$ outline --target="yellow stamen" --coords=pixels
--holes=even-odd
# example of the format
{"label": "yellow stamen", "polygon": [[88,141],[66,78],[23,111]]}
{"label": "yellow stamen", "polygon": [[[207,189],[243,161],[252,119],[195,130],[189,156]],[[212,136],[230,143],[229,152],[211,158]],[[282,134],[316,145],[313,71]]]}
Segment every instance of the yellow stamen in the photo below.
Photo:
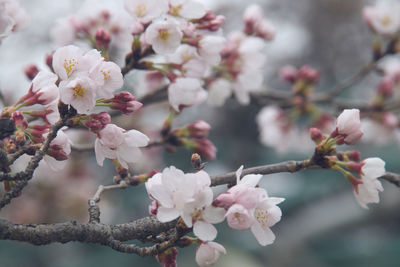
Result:
{"label": "yellow stamen", "polygon": [[85,96],[86,91],[85,90],[81,85],[78,85],[74,87],[74,96],[78,98],[84,98]]}
{"label": "yellow stamen", "polygon": [[137,17],[143,17],[145,15],[147,7],[146,9],[146,6],[143,4],[139,4],[136,8],[135,12]]}
{"label": "yellow stamen", "polygon": [[67,74],[67,76],[70,76],[73,70],[73,68],[79,63],[73,58],[71,59],[64,59],[64,69],[66,70]]}
{"label": "yellow stamen", "polygon": [[100,72],[103,74],[104,78],[104,80],[108,81],[111,77],[110,72],[110,70],[106,71],[102,70]]}
{"label": "yellow stamen", "polygon": [[259,222],[262,227],[266,226],[267,220],[268,211],[266,210],[256,209],[255,213],[255,217],[258,222]]}
{"label": "yellow stamen", "polygon": [[158,35],[160,39],[164,42],[165,42],[169,39],[170,33],[169,34],[168,30],[164,29],[160,30],[159,31],[159,35]]}
{"label": "yellow stamen", "polygon": [[382,20],[382,24],[386,26],[390,25],[392,22],[392,18],[388,15],[387,15],[383,17]]}
{"label": "yellow stamen", "polygon": [[170,13],[171,15],[175,16],[179,16],[180,6],[173,6],[172,8],[171,6]]}

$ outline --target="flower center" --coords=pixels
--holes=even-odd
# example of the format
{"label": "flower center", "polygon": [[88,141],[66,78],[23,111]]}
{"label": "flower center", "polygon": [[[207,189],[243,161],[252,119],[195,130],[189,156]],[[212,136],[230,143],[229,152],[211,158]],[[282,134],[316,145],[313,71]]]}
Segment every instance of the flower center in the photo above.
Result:
{"label": "flower center", "polygon": [[389,15],[385,15],[382,19],[381,21],[384,26],[388,26],[388,25],[392,24],[392,19]]}
{"label": "flower center", "polygon": [[175,16],[179,16],[179,12],[181,8],[181,6],[172,6],[170,12],[171,15]]}
{"label": "flower center", "polygon": [[262,227],[266,226],[267,225],[268,211],[266,210],[256,209],[254,214],[256,219]]}
{"label": "flower center", "polygon": [[78,98],[84,98],[85,96],[86,91],[85,90],[82,86],[78,84],[78,86],[77,84],[74,88],[74,96]]}
{"label": "flower center", "polygon": [[136,12],[135,12],[137,17],[143,17],[145,14],[147,8],[146,7],[144,4],[139,4],[136,8]]}
{"label": "flower center", "polygon": [[104,78],[104,80],[108,81],[111,77],[110,72],[110,70],[106,71],[102,70],[100,72],[103,74]]}
{"label": "flower center", "polygon": [[161,40],[165,43],[169,39],[170,33],[169,34],[168,30],[164,29],[160,30],[159,31],[159,35],[158,35]]}
{"label": "flower center", "polygon": [[70,76],[73,71],[73,68],[79,63],[73,58],[71,59],[64,59],[64,69],[66,70],[67,76]]}

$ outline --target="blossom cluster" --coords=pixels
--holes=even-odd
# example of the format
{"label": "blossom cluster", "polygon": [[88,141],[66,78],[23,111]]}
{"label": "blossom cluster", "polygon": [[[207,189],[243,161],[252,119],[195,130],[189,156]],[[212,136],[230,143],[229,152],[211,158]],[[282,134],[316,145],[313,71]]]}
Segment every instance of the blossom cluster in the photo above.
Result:
{"label": "blossom cluster", "polygon": [[193,232],[199,240],[200,245],[197,251],[196,260],[200,266],[207,266],[216,262],[220,253],[226,250],[219,244],[212,242],[217,236],[217,230],[213,224],[220,223],[226,218],[229,226],[234,229],[239,230],[250,229],[260,244],[265,246],[274,242],[275,237],[270,228],[280,220],[282,214],[280,209],[277,205],[285,199],[269,197],[265,189],[256,187],[262,176],[250,174],[240,179],[243,166],[236,172],[237,184],[229,189],[227,193],[221,194],[213,201],[213,192],[210,187],[211,183],[210,176],[203,170],[193,173],[185,173],[172,166],[156,174],[146,182],[146,190],[153,201],[149,207],[150,214],[156,215],[161,222],[167,222],[180,218],[188,228],[193,227]]}
{"label": "blossom cluster", "polygon": [[[330,135],[323,135],[319,129],[315,128],[310,128],[310,133],[311,137],[317,145],[316,150],[316,155],[327,155],[327,160],[326,167],[342,172],[347,179],[352,183],[355,197],[360,206],[367,209],[367,203],[379,203],[379,192],[384,190],[378,178],[385,174],[385,162],[379,158],[370,158],[360,161],[360,155],[358,151],[340,152],[335,155],[331,153],[335,151],[337,145],[345,144],[350,145],[356,144],[364,134],[361,128],[360,111],[357,109],[345,109],[338,117],[336,123],[336,128],[332,131]],[[354,177],[354,173],[361,178]]]}

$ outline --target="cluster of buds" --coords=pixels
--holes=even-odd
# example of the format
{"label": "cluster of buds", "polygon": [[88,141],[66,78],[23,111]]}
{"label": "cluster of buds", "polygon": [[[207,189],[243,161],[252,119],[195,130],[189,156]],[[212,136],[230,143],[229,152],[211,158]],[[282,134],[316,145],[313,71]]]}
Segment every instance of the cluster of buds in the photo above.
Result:
{"label": "cluster of buds", "polygon": [[163,131],[163,138],[168,146],[169,151],[175,151],[175,147],[181,146],[186,148],[192,152],[200,154],[200,156],[208,160],[215,160],[217,150],[213,143],[207,138],[209,134],[211,127],[209,124],[202,120],[198,120],[181,128],[177,128],[170,131]]}
{"label": "cluster of buds", "polygon": [[143,104],[137,101],[134,101],[137,99],[130,93],[125,91],[114,95],[114,97],[109,99],[99,99],[97,102],[98,107],[100,103],[104,104],[101,106],[107,106],[112,109],[120,111],[125,114],[131,114],[139,110],[143,105]]}
{"label": "cluster of buds", "polygon": [[294,94],[309,95],[311,92],[317,82],[318,84],[320,73],[319,75],[319,71],[307,65],[302,66],[298,70],[295,66],[287,65],[280,69],[279,75],[281,79],[290,83],[293,84],[292,89]]}
{"label": "cluster of buds", "polygon": [[256,5],[250,5],[245,11],[243,15],[243,19],[245,26],[244,32],[250,36],[256,36],[266,40],[273,40],[276,31],[274,26],[271,22],[264,18],[263,12],[260,6]]}
{"label": "cluster of buds", "polygon": [[344,144],[352,145],[358,142],[364,134],[361,128],[360,114],[358,109],[352,109],[350,110],[345,110],[338,116],[336,126],[330,135],[323,135],[319,129],[315,128],[310,128],[310,134],[313,141],[317,144],[314,155],[312,160],[321,167],[336,170],[342,173],[352,184],[355,197],[361,207],[366,208],[368,203],[379,203],[379,198],[378,192],[384,190],[378,178],[385,173],[385,162],[379,158],[370,158],[360,161],[360,153],[357,151],[348,151],[336,152],[336,146]]}

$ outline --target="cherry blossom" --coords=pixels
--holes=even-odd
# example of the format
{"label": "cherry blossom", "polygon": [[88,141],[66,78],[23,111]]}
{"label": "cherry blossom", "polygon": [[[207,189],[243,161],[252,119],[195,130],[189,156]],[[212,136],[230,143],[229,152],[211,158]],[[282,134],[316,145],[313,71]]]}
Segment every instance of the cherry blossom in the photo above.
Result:
{"label": "cherry blossom", "polygon": [[57,134],[56,138],[51,141],[49,149],[46,156],[45,154],[44,159],[44,160],[49,166],[52,170],[57,171],[58,171],[64,168],[66,164],[66,159],[68,159],[68,156],[71,152],[71,148],[70,141],[68,137],[64,132],[63,130],[59,130]]}
{"label": "cherry blossom", "polygon": [[356,199],[360,206],[368,210],[367,204],[372,203],[379,203],[379,191],[384,191],[381,182],[377,179],[385,173],[385,163],[382,159],[378,158],[367,158],[361,162],[362,167],[361,170],[361,176],[362,184],[358,184],[355,188],[354,193]]}
{"label": "cherry blossom", "polygon": [[50,104],[50,103],[55,101],[58,100],[59,96],[59,90],[55,83],[56,82],[58,78],[55,74],[45,71],[40,71],[33,80],[32,83],[32,91],[37,99],[37,103],[44,105]]}
{"label": "cherry blossom", "polygon": [[202,87],[200,80],[192,78],[178,78],[175,82],[170,84],[168,88],[168,96],[169,102],[173,108],[177,111],[179,111],[181,106],[190,106],[199,104],[203,102],[207,99],[207,93]]}
{"label": "cherry blossom", "polygon": [[207,266],[209,266],[215,264],[218,260],[221,253],[226,254],[226,252],[225,248],[221,245],[215,242],[204,242],[200,244],[201,245],[197,248],[196,255],[196,261],[198,265],[202,267]]}
{"label": "cherry blossom", "polygon": [[204,60],[210,65],[217,65],[221,60],[220,52],[226,40],[224,37],[219,36],[209,35],[210,36],[206,36],[199,41],[199,54],[202,58]]}
{"label": "cherry blossom", "polygon": [[170,14],[174,16],[179,16],[188,19],[199,19],[203,17],[206,13],[206,10],[203,4],[197,1],[191,0],[169,0],[170,8]]}
{"label": "cherry blossom", "polygon": [[124,168],[128,168],[128,163],[133,163],[137,161],[141,156],[141,152],[139,147],[143,147],[147,146],[149,139],[146,135],[136,130],[131,130],[127,131],[113,124],[108,124],[104,129],[100,131],[96,139],[95,144],[95,151],[97,163],[101,166],[103,166],[103,162],[105,158],[116,159]]}
{"label": "cherry blossom", "polygon": [[371,29],[379,34],[386,36],[393,36],[399,31],[400,27],[400,19],[398,15],[400,11],[400,6],[397,2],[393,1],[389,2],[385,1],[379,1],[373,6],[368,6],[363,9],[363,15],[365,20]]}
{"label": "cherry blossom", "polygon": [[349,144],[355,144],[362,137],[363,133],[361,130],[360,111],[357,109],[346,109],[338,116],[336,124],[336,130],[338,134],[343,136],[344,138],[344,143]]}
{"label": "cherry blossom", "polygon": [[152,47],[156,53],[161,54],[167,54],[174,53],[179,46],[183,35],[177,24],[174,20],[170,19],[162,20],[153,22],[145,31],[145,39],[147,43],[152,45]]}
{"label": "cherry blossom", "polygon": [[125,8],[128,12],[131,15],[141,23],[146,24],[150,22],[154,19],[168,12],[168,4],[167,0],[124,0],[124,4]]}
{"label": "cherry blossom", "polygon": [[72,106],[76,109],[78,113],[82,113],[85,114],[95,107],[96,101],[96,84],[92,79],[85,77],[80,78],[76,78],[71,81],[65,81],[60,83],[60,97],[62,102],[66,104],[70,104]]}
{"label": "cherry blossom", "polygon": [[238,184],[229,189],[227,193],[219,195],[214,202],[216,206],[228,208],[226,214],[228,225],[233,228],[239,230],[245,230],[250,228],[255,237],[260,244],[264,246],[273,243],[275,236],[270,228],[278,222],[281,218],[281,210],[276,205],[285,200],[281,198],[268,197],[267,191],[264,188],[255,188],[262,176],[262,175],[249,174],[240,179],[243,167],[242,165],[236,172],[237,182]]}

